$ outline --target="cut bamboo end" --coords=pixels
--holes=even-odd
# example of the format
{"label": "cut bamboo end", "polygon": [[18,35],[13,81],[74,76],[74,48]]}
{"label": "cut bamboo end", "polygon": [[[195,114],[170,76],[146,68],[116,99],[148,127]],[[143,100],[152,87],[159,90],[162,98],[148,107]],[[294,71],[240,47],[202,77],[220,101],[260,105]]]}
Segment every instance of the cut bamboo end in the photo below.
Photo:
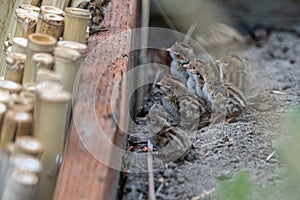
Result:
{"label": "cut bamboo end", "polygon": [[82,57],[80,53],[72,49],[61,47],[56,47],[54,52],[55,58],[55,72],[62,75],[62,79],[63,89],[71,93],[73,92],[73,88],[76,76],[81,65],[82,59],[81,60]]}
{"label": "cut bamboo end", "polygon": [[15,169],[9,179],[5,188],[2,196],[2,200],[30,200],[33,198],[35,189],[38,182],[38,176],[33,173],[29,172],[25,170]]}
{"label": "cut bamboo end", "polygon": [[0,142],[0,148],[3,150],[8,143],[13,141],[16,136],[29,135],[31,134],[32,120],[32,114],[27,112],[18,111],[12,110],[8,110],[5,114],[1,131]]}
{"label": "cut bamboo end", "polygon": [[64,32],[63,36],[64,40],[74,41],[76,42],[85,43],[86,39],[86,29],[89,23],[91,14],[88,10],[86,10],[78,8],[69,7],[65,9],[65,17]]}
{"label": "cut bamboo end", "polygon": [[22,37],[26,38],[31,34],[35,32],[39,13],[33,10],[28,10],[21,8],[17,8],[15,12],[15,17],[17,21],[16,31],[15,32],[14,36],[17,37]]}
{"label": "cut bamboo end", "polygon": [[41,6],[40,10],[41,12],[41,14],[53,14],[57,15],[64,16],[64,11],[56,7],[52,6]]}
{"label": "cut bamboo end", "polygon": [[41,68],[49,69],[49,70],[53,69],[54,65],[54,58],[51,54],[45,53],[37,53],[35,54],[34,54],[32,58],[34,66],[35,65],[37,69],[37,70]]}
{"label": "cut bamboo end", "polygon": [[43,145],[40,141],[35,138],[31,136],[20,136],[16,138],[15,146],[16,146],[17,151],[28,154],[33,156],[38,157],[42,154],[44,150],[44,146]]}
{"label": "cut bamboo end", "polygon": [[22,4],[18,6],[20,7],[18,8],[21,8],[25,10],[33,11],[39,13],[40,12],[40,8],[36,6],[28,4]]}
{"label": "cut bamboo end", "polygon": [[[11,156],[10,161],[14,164],[15,168],[22,170],[26,170],[27,171],[35,174],[38,175],[41,173],[42,169],[42,165],[38,158],[35,157],[31,155],[19,153],[13,152],[13,153]],[[15,150],[16,152],[16,148],[15,146]]]}
{"label": "cut bamboo end", "polygon": [[19,83],[23,82],[22,81],[24,70],[26,55],[25,54],[17,53],[11,53],[5,58],[6,62],[5,75],[5,80],[13,81]]}
{"label": "cut bamboo end", "polygon": [[44,34],[39,33],[36,33],[29,35],[28,40],[29,40],[28,44],[28,48],[33,51],[46,52],[51,52],[53,51],[57,41],[54,37]]}
{"label": "cut bamboo end", "polygon": [[21,53],[26,54],[26,50],[28,42],[29,41],[25,38],[19,37],[14,37],[12,40],[12,52],[19,53]]}
{"label": "cut bamboo end", "polygon": [[39,20],[39,24],[37,27],[36,32],[45,34],[50,35],[57,39],[62,35],[64,23],[64,17],[54,14],[44,14]]}
{"label": "cut bamboo end", "polygon": [[4,91],[8,91],[10,93],[19,93],[21,91],[22,87],[20,84],[12,81],[6,80],[0,80],[0,90]]}
{"label": "cut bamboo end", "polygon": [[39,33],[35,33],[28,36],[28,41],[27,56],[26,60],[25,65],[23,80],[23,84],[27,83],[28,82],[34,82],[36,78],[36,68],[37,67],[32,64],[33,63],[32,58],[35,53],[52,53],[56,45],[57,39],[52,36],[44,34]]}

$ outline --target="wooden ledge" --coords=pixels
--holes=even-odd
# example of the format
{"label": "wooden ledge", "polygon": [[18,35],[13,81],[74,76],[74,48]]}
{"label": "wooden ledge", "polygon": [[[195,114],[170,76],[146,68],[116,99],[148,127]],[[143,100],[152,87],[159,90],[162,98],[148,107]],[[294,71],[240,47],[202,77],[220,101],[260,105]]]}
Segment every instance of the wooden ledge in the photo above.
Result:
{"label": "wooden ledge", "polygon": [[[132,39],[130,34],[125,34],[120,37],[114,37],[114,35],[135,27],[138,4],[138,0],[113,0],[108,8],[104,24],[104,28],[108,28],[108,31],[98,33],[91,36],[88,41],[89,52],[83,67],[79,87],[79,93],[91,92],[91,88],[95,88],[95,98],[90,98],[90,96],[80,98],[76,103],[74,109],[74,114],[77,116],[83,115],[87,112],[86,105],[93,105],[99,123],[107,139],[116,143],[122,143],[122,138],[118,127],[112,118],[112,111],[111,100],[117,102],[115,109],[120,111],[117,120],[120,125],[125,127],[126,115],[121,112],[125,110],[126,93],[124,89],[126,85],[126,81],[122,81],[121,87],[118,88],[117,95],[112,95],[114,84],[122,78],[129,66],[129,58],[122,54],[131,48]],[[111,168],[96,159],[85,147],[79,136],[85,136],[85,131],[77,127],[72,119],[70,131],[66,143],[66,147],[64,157],[56,187],[54,199],[63,200],[69,199],[76,200],[88,199],[89,200],[98,199],[115,199],[119,180],[119,171]],[[98,138],[93,143],[97,147],[101,157],[110,160],[113,153],[112,145]],[[90,128],[87,122],[87,130]]]}

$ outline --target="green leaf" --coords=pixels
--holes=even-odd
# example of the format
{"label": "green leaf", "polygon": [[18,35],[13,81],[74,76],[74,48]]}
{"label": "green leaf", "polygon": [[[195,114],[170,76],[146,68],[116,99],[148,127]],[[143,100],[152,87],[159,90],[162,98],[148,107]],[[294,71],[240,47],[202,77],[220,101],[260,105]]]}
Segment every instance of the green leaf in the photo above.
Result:
{"label": "green leaf", "polygon": [[278,152],[280,160],[288,166],[291,171],[290,172],[295,175],[300,177],[300,159],[299,155],[300,149],[300,110],[296,108],[296,110],[289,112],[289,113],[286,119],[286,123],[288,132],[288,136],[277,140],[274,147]]}
{"label": "green leaf", "polygon": [[251,184],[249,180],[249,175],[247,171],[244,171],[237,173],[233,179],[232,180],[220,181],[219,186],[219,191],[218,195],[217,200],[249,200],[251,196],[252,190]]}

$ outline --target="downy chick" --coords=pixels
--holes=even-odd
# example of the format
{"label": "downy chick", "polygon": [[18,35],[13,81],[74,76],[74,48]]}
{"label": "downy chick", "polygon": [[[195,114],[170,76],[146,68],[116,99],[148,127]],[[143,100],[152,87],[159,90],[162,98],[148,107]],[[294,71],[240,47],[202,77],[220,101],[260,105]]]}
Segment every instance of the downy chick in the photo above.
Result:
{"label": "downy chick", "polygon": [[180,60],[173,60],[170,65],[170,73],[179,80],[183,83],[186,84],[188,77],[188,75],[184,67],[183,66],[185,63]]}
{"label": "downy chick", "polygon": [[154,143],[158,150],[155,152],[153,152],[154,160],[158,159],[167,162],[175,161],[183,155],[191,148],[192,144],[192,143],[183,130],[177,127],[171,126],[166,120],[166,119],[158,115],[153,115],[151,118],[150,127],[150,131],[152,130],[156,131],[156,135],[153,137]]}
{"label": "downy chick", "polygon": [[206,104],[204,100],[197,97],[198,96],[191,95],[187,95],[182,97],[181,96],[178,100],[179,104],[179,113],[181,117],[180,120],[180,125],[182,128],[187,129],[193,131],[198,129],[199,127],[200,122],[203,116],[206,112]]}
{"label": "downy chick", "polygon": [[174,61],[175,60],[179,60],[183,62],[184,63],[191,61],[195,56],[193,48],[189,45],[181,42],[177,42],[169,48],[167,50]]}
{"label": "downy chick", "polygon": [[220,66],[222,68],[224,76],[224,81],[229,82],[236,86],[239,89],[244,92],[246,90],[247,86],[247,74],[243,60],[235,54],[230,53],[224,55],[218,59],[216,60],[216,64]]}
{"label": "downy chick", "polygon": [[228,123],[234,121],[236,117],[238,117],[246,107],[247,105],[243,95],[241,91],[238,90],[235,86],[231,84],[226,82],[220,83],[215,82],[207,85],[207,91],[211,97],[211,107],[212,111],[211,122],[214,123],[220,122],[224,120]]}

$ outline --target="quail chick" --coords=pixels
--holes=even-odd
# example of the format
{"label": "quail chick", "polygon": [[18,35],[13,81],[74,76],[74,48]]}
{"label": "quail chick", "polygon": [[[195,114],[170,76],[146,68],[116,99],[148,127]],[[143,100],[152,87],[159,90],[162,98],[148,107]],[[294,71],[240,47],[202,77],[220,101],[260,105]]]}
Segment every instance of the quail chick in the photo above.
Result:
{"label": "quail chick", "polygon": [[[203,98],[204,96],[202,89],[203,89],[204,83],[204,79],[201,73],[200,72],[204,70],[204,64],[203,62],[199,60],[195,60],[195,61],[185,65],[184,66],[189,76],[187,83],[187,87],[188,91],[190,91],[191,94],[196,94],[198,97]],[[203,71],[202,73],[204,73]]]}
{"label": "quail chick", "polygon": [[162,105],[158,104],[159,103],[154,103],[149,110],[148,115],[154,115],[156,114],[164,118],[167,118],[168,116],[167,112],[165,110]]}
{"label": "quail chick", "polygon": [[[227,118],[229,122],[234,120],[238,116],[239,116],[246,106],[246,103],[243,94],[235,85],[225,81],[223,81],[223,76],[217,73],[222,73],[221,65],[216,65],[211,62],[204,66],[198,64],[198,66],[196,61],[192,62],[193,66],[189,69],[191,73],[195,74],[197,76],[203,75],[204,83],[202,90],[202,94],[207,102],[211,106],[212,114],[212,122],[219,122]],[[211,72],[211,74],[207,73]],[[215,77],[215,79],[212,78]]]}
{"label": "quail chick", "polygon": [[189,45],[181,42],[176,42],[174,45],[167,49],[168,52],[169,50],[169,53],[173,60],[179,60],[183,62],[184,63],[191,61],[195,56],[193,48]]}
{"label": "quail chick", "polygon": [[[211,101],[211,95],[207,92],[206,87],[209,82],[220,82],[220,78],[218,74],[219,72],[220,74],[219,70],[215,69],[216,66],[214,65],[209,65],[210,63],[203,65],[203,63],[196,60],[195,60],[191,62],[190,63],[187,67],[187,69],[190,73],[192,78],[195,82],[196,86],[195,88],[195,92],[200,98],[204,98],[209,104]],[[210,70],[213,73],[209,73]]]}
{"label": "quail chick", "polygon": [[224,76],[223,69],[213,61],[206,63],[205,66],[202,68],[204,68],[203,73],[201,73],[203,77],[205,82],[223,82],[224,78]]}
{"label": "quail chick", "polygon": [[180,120],[180,126],[186,129],[193,131],[198,129],[199,127],[200,122],[203,116],[206,111],[206,104],[204,100],[197,97],[193,95],[185,95],[187,96],[183,96],[178,99],[179,105],[179,112],[181,117]]}
{"label": "quail chick", "polygon": [[186,63],[184,63],[180,60],[176,60],[176,59],[172,61],[170,65],[170,73],[179,80],[183,83],[186,84],[188,77],[189,77],[188,74],[183,66]]}
{"label": "quail chick", "polygon": [[159,85],[162,91],[169,95],[169,94],[174,96],[178,99],[180,97],[188,94],[187,88],[186,88],[185,84],[184,84],[177,79],[171,76],[164,76],[161,81],[156,84]]}
{"label": "quail chick", "polygon": [[[168,120],[170,115],[172,118],[172,120],[170,122],[172,124],[178,124],[178,123],[180,119],[180,115],[178,113],[178,102],[172,99],[171,100],[172,96],[163,96],[161,102],[163,104],[160,104],[156,103],[152,105],[145,119],[150,118],[154,115],[158,115]],[[172,123],[172,121],[173,120],[174,123]]]}
{"label": "quail chick", "polygon": [[92,34],[101,30],[103,23],[104,18],[106,13],[106,10],[108,5],[111,0],[104,0],[100,2],[101,1],[95,0],[92,0],[88,1],[84,1],[80,3],[75,7],[88,10],[91,12],[91,17],[89,25],[90,33],[91,34]]}
{"label": "quail chick", "polygon": [[[196,96],[189,93],[184,85],[177,80],[171,77],[165,76],[159,83],[162,89],[170,95],[172,99],[169,104],[164,98],[163,105],[173,104],[173,107],[169,106],[168,110],[172,110],[174,112],[173,115],[179,117],[180,125],[186,129],[195,130],[197,129],[202,116],[205,111],[206,104],[204,100]],[[178,113],[178,115],[175,114]]]}
{"label": "quail chick", "polygon": [[[205,83],[206,82],[222,82],[224,79],[223,73],[224,74],[223,70],[220,65],[218,65],[213,61],[207,62],[209,63],[204,63],[203,61],[198,59],[194,59],[187,65],[185,65],[186,69],[189,70],[196,70],[202,77]],[[195,72],[194,73],[195,75]]]}
{"label": "quail chick", "polygon": [[161,102],[163,107],[172,118],[174,123],[177,124],[180,120],[179,110],[178,105],[178,100],[174,95],[170,94],[162,97]]}
{"label": "quail chick", "polygon": [[216,61],[217,64],[219,65],[228,72],[238,70],[243,70],[245,68],[243,60],[238,56],[232,53],[229,53],[222,56],[218,59]]}
{"label": "quail chick", "polygon": [[241,91],[238,90],[235,86],[231,84],[226,82],[220,83],[214,82],[212,82],[208,84],[206,89],[211,98],[211,106],[212,112],[211,121],[212,123],[221,122],[221,121],[226,119],[227,124],[228,123],[234,121],[236,117],[238,117],[246,107],[247,105],[243,95]]}
{"label": "quail chick", "polygon": [[165,96],[162,97],[161,102],[166,111],[171,115],[175,123],[178,123],[180,119],[180,115],[178,113],[178,97],[188,94],[187,93],[185,85],[178,80],[171,76],[164,76],[161,81],[156,84],[160,86],[160,89],[164,92]]}
{"label": "quail chick", "polygon": [[224,55],[218,59],[216,60],[216,64],[219,65],[222,69],[224,76],[224,81],[229,82],[236,86],[236,87],[242,91],[245,91],[247,86],[247,74],[246,72],[244,63],[242,59],[236,55],[231,53]]}
{"label": "quail chick", "polygon": [[186,70],[188,75],[189,75],[189,76],[186,83],[187,89],[187,90],[189,93],[194,95],[195,94],[196,94],[197,87],[197,83],[195,79],[194,74],[193,74],[188,70]]}
{"label": "quail chick", "polygon": [[179,112],[180,104],[179,99],[182,97],[191,95],[188,91],[184,84],[179,81],[180,80],[175,79],[171,76],[165,76],[158,84],[162,90],[166,95],[166,96],[162,98],[162,104],[167,111],[173,118],[175,123],[179,123],[180,121],[180,110]]}
{"label": "quail chick", "polygon": [[155,131],[156,135],[153,137],[154,143],[158,150],[155,152],[153,152],[154,158],[154,160],[158,159],[163,161],[165,162],[169,162],[174,161],[181,157],[187,150],[191,148],[192,143],[183,130],[177,127],[171,126],[166,120],[166,119],[158,115],[152,115],[150,125],[149,127],[150,131]]}

